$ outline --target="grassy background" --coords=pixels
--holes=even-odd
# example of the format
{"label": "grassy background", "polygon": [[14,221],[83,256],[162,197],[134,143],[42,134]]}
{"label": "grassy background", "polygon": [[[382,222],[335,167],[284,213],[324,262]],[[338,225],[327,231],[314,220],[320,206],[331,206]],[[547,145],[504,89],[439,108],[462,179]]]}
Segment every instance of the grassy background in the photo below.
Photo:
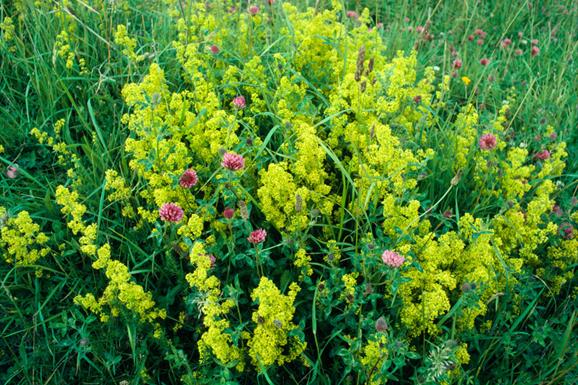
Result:
{"label": "grassy background", "polygon": [[[34,219],[62,239],[66,229],[59,220],[59,209],[52,199],[55,187],[66,180],[65,172],[54,164],[54,157],[28,135],[33,127],[48,128],[60,117],[68,120],[63,137],[83,155],[80,169],[83,193],[93,210],[98,208],[105,169],[121,164],[128,171],[122,147],[127,134],[119,119],[126,109],[120,97],[120,90],[124,84],[141,79],[151,62],[158,62],[164,69],[175,90],[179,89],[180,79],[171,44],[175,37],[174,27],[161,1],[124,1],[115,6],[95,1],[84,3],[72,0],[67,10],[76,23],[76,52],[87,61],[88,74],[66,69],[56,57],[53,49],[56,36],[68,23],[46,7],[38,6],[33,0],[1,1],[0,19],[18,14],[14,19],[18,33],[13,41],[2,43],[0,69],[0,143],[7,149],[0,156],[4,168],[13,163],[20,165],[21,177],[13,180],[2,175],[0,181],[0,204],[14,211],[28,210]],[[464,63],[457,75],[471,78],[473,88],[456,87],[452,89],[452,99],[458,106],[469,100],[480,109],[497,110],[509,94],[519,101],[515,122],[516,135],[530,143],[551,124],[568,144],[567,186],[561,200],[569,201],[576,193],[578,170],[578,108],[577,91],[578,5],[572,1],[367,1],[348,1],[348,9],[360,11],[367,6],[375,19],[384,25],[383,31],[389,54],[417,49],[420,67],[435,65],[443,72],[451,72],[452,46]],[[4,383],[118,383],[145,366],[151,371],[150,358],[172,351],[169,345],[161,353],[138,337],[135,323],[126,323],[124,330],[114,330],[71,305],[72,296],[95,284],[97,277],[91,282],[74,267],[81,263],[72,255],[55,261],[55,268],[48,272],[51,281],[18,274],[9,266],[0,264],[0,380]],[[576,374],[576,341],[572,339],[576,322],[576,304],[569,297],[516,303],[521,311],[517,316],[493,308],[494,325],[490,333],[475,340],[481,355],[473,358],[472,371],[461,383],[557,384],[572,380]],[[123,63],[118,47],[112,42],[115,26],[120,23],[130,25],[130,34],[138,39],[137,52],[147,54],[147,59],[139,65]],[[127,234],[112,234],[130,255],[141,252]],[[538,298],[544,288],[536,278],[528,277],[527,298]],[[157,381],[166,383],[178,382],[177,366],[162,369],[169,376]],[[481,46],[467,38],[481,27],[488,35]],[[432,181],[432,197],[452,176],[445,172],[448,180]],[[415,29],[425,25],[433,40],[427,41]],[[539,55],[530,56],[531,39],[538,39]],[[325,7],[324,1],[301,1],[302,6]],[[500,42],[506,37],[512,39],[512,47],[502,50]],[[500,306],[509,307],[515,301],[506,294]],[[105,217],[104,221],[114,228],[116,219]],[[435,167],[444,175],[443,158]],[[489,66],[480,65],[481,58],[490,58]],[[516,48],[524,50],[520,57],[513,54]]]}

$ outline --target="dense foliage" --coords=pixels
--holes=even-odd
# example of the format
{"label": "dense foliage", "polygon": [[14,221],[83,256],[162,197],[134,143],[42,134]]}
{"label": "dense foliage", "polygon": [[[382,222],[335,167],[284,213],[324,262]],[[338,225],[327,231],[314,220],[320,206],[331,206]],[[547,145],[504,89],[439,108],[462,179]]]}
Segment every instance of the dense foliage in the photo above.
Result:
{"label": "dense foliage", "polygon": [[578,382],[578,252],[576,52],[576,4],[481,2],[383,5],[379,2],[291,1],[87,1],[18,0],[1,3],[0,158],[4,166],[0,187],[0,379],[3,383],[224,384],[572,384]]}

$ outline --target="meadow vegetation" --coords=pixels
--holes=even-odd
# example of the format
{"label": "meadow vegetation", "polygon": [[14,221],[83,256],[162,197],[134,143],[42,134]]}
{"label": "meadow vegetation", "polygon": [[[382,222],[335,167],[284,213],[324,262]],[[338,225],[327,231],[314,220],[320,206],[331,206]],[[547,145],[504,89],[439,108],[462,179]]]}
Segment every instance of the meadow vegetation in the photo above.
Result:
{"label": "meadow vegetation", "polygon": [[2,0],[0,10],[0,383],[7,384],[498,384],[576,384],[578,380],[578,108],[577,91],[578,5],[572,1],[417,1],[263,0],[247,1],[113,0]]}

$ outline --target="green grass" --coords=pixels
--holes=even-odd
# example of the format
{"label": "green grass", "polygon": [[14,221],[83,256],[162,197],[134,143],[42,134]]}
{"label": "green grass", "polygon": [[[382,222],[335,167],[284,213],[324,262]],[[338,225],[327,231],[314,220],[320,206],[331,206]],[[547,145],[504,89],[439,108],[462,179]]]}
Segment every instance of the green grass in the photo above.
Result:
{"label": "green grass", "polygon": [[[161,307],[173,307],[177,294],[189,288],[183,275],[191,269],[184,259],[171,260],[163,248],[153,252],[138,243],[144,232],[133,229],[118,213],[118,208],[105,200],[104,172],[113,167],[136,186],[123,145],[129,131],[120,119],[128,110],[120,94],[123,85],[141,80],[151,63],[160,63],[173,90],[187,89],[171,43],[178,33],[162,1],[122,1],[117,9],[100,1],[72,1],[67,13],[76,27],[74,52],[86,60],[87,73],[66,69],[54,51],[55,38],[67,24],[47,7],[37,7],[32,0],[1,2],[0,20],[12,15],[18,33],[13,41],[0,41],[0,143],[6,150],[1,154],[0,203],[12,214],[26,209],[48,235],[55,248],[64,245],[62,254],[56,253],[49,263],[39,262],[29,273],[0,261],[0,384],[95,384],[144,383],[138,374],[145,367],[153,384],[180,383],[181,376],[194,373],[196,354],[182,351],[183,346],[195,347],[197,335],[191,333],[176,342],[153,343],[134,318],[114,324],[103,323],[71,302],[75,295],[102,288],[102,274],[90,269],[90,260],[78,252],[78,241],[70,235],[54,197],[56,187],[69,181],[65,169],[55,163],[55,156],[29,135],[33,127],[48,130],[62,117],[66,122],[62,135],[69,147],[82,156],[76,170],[83,183],[77,188],[99,228],[99,239],[113,241],[144,290],[157,290],[156,302]],[[482,117],[482,128],[510,95],[517,99],[511,122],[517,143],[525,142],[533,153],[541,149],[535,140],[550,124],[567,144],[569,155],[557,201],[569,207],[578,190],[578,46],[578,7],[573,1],[377,1],[349,1],[346,9],[369,9],[374,20],[381,22],[388,56],[417,49],[420,71],[436,65],[442,73],[451,73],[452,46],[463,62],[446,109],[438,112],[441,124],[423,129],[429,132],[427,145],[442,149],[452,118],[467,101],[491,113]],[[549,286],[533,273],[518,278],[523,288],[501,293],[489,303],[491,325],[485,331],[473,330],[467,341],[476,349],[458,384],[572,384],[578,382],[578,347],[576,277],[557,295],[551,295]],[[448,190],[454,176],[443,153],[430,163],[423,190],[423,202],[436,205],[437,224],[443,228],[442,213],[447,210],[472,212],[483,218],[500,209],[499,201],[471,202],[471,191],[461,186]],[[317,330],[318,312],[313,302],[299,305],[310,309],[316,359],[307,378],[307,384],[356,384],[354,375],[332,378],[335,371],[322,343],[342,338],[338,331]],[[341,228],[330,228],[339,240],[344,231],[357,252],[360,235],[371,229],[375,218],[359,218],[340,207]],[[114,31],[117,24],[128,24],[131,36],[138,38],[137,52],[147,55],[143,63],[128,63],[113,40]],[[344,201],[357,194],[351,175],[331,149],[319,141],[327,155],[327,163],[339,171]],[[425,385],[429,368],[423,364],[419,373],[410,366],[419,361],[408,351],[410,365],[399,369],[390,383],[408,383],[410,377]],[[290,365],[286,372],[264,372],[253,380],[261,384],[304,383],[292,377]],[[275,159],[273,144],[281,138],[282,127],[270,131],[258,152]],[[481,47],[467,37],[481,27],[488,34]],[[238,383],[228,369],[214,376],[224,384]],[[418,25],[427,26],[434,39],[426,42],[414,31]],[[15,162],[19,167],[19,178],[8,179],[3,170]],[[294,1],[323,10],[329,1]],[[529,52],[532,38],[539,40],[540,53],[532,58]],[[500,43],[504,37],[512,38],[512,47],[502,50]],[[473,82],[467,89],[459,80],[464,75]],[[441,343],[423,337],[422,346]],[[484,57],[491,58],[488,67],[478,63]],[[157,287],[174,281],[173,290]],[[516,47],[525,50],[521,57],[514,54]],[[32,270],[40,268],[43,277],[36,277]],[[443,337],[454,339],[450,328]],[[276,44],[272,35],[270,48]]]}

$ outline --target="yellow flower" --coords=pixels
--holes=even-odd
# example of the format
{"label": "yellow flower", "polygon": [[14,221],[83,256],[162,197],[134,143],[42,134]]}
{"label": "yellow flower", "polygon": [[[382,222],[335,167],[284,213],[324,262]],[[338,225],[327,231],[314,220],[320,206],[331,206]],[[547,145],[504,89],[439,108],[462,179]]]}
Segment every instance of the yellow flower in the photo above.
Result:
{"label": "yellow flower", "polygon": [[471,79],[469,77],[465,76],[464,75],[461,79],[465,86],[467,86],[471,83]]}
{"label": "yellow flower", "polygon": [[294,259],[294,265],[301,270],[300,279],[302,279],[306,276],[312,276],[313,270],[310,264],[312,258],[306,253],[305,249],[301,248],[296,252]]}
{"label": "yellow flower", "polygon": [[125,25],[120,24],[117,27],[114,37],[114,42],[122,48],[123,55],[127,56],[131,61],[138,62],[142,61],[144,59],[144,55],[138,55],[134,52],[137,45],[136,39],[132,38],[128,35],[127,29]]}
{"label": "yellow flower", "polygon": [[178,234],[193,239],[198,238],[202,234],[203,228],[203,219],[198,215],[192,214],[189,218],[186,224],[182,225],[178,230]]}
{"label": "yellow flower", "polygon": [[82,217],[87,209],[85,205],[77,202],[79,198],[77,191],[71,191],[63,186],[61,185],[56,188],[56,202],[62,206],[61,211],[63,214],[72,216],[72,220],[68,221],[67,225],[75,235],[79,232],[84,230],[86,226],[83,221]]}
{"label": "yellow flower", "polygon": [[205,250],[203,243],[199,242],[195,242],[191,251],[190,258],[191,263],[195,266],[194,272],[186,275],[186,279],[189,283],[191,287],[195,288],[204,298],[203,302],[200,305],[200,309],[204,316],[203,323],[206,329],[203,333],[198,343],[200,358],[202,362],[208,360],[210,352],[219,361],[224,365],[231,363],[235,364],[237,370],[242,371],[244,367],[243,355],[241,349],[233,344],[232,336],[226,331],[230,326],[229,321],[225,318],[227,314],[234,305],[233,300],[221,300],[221,294],[220,283],[217,277],[208,274],[212,263],[210,257]]}
{"label": "yellow flower", "polygon": [[366,345],[362,349],[360,360],[361,364],[365,367],[366,373],[372,373],[370,378],[366,379],[368,384],[375,385],[383,384],[383,382],[378,380],[373,380],[381,371],[382,366],[386,360],[388,353],[386,346],[387,342],[387,336],[384,334],[377,334],[379,335],[372,336]]}
{"label": "yellow flower", "polygon": [[342,281],[344,285],[343,291],[340,297],[344,299],[349,303],[353,303],[355,295],[355,290],[357,286],[357,278],[359,274],[356,272],[346,274],[342,276]]}
{"label": "yellow flower", "polygon": [[1,24],[0,22],[0,30],[2,33],[2,39],[6,42],[8,42],[15,38],[15,27],[12,18],[7,16],[7,18],[6,16]]}
{"label": "yellow flower", "polygon": [[109,169],[105,172],[105,176],[106,184],[105,186],[106,190],[110,192],[108,195],[108,200],[112,202],[117,201],[126,200],[131,197],[131,189],[127,186],[126,181],[123,177],[119,176],[117,171]]}
{"label": "yellow flower", "polygon": [[38,259],[45,256],[50,252],[50,248],[44,246],[49,238],[42,232],[40,232],[40,226],[33,221],[27,211],[20,211],[16,217],[8,218],[4,224],[2,224],[4,218],[7,214],[4,207],[0,207],[0,249],[3,259],[8,263],[13,263],[19,266],[34,265]]}
{"label": "yellow flower", "polygon": [[[290,286],[288,295],[283,295],[271,280],[262,276],[258,287],[251,293],[251,298],[259,303],[258,311],[253,312],[252,319],[256,326],[254,331],[247,344],[253,364],[258,368],[262,366],[266,367],[276,363],[280,365],[294,360],[302,353],[307,345],[295,337],[289,337],[287,334],[298,327],[292,321],[295,310],[293,304],[299,289],[298,285],[293,282]],[[288,345],[289,349],[288,355],[283,353]]]}

